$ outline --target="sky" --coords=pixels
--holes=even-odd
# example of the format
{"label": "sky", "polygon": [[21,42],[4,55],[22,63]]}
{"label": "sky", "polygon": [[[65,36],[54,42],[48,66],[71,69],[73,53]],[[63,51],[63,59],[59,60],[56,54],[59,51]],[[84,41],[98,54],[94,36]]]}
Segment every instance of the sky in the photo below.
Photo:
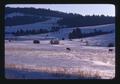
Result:
{"label": "sky", "polygon": [[80,14],[84,16],[87,15],[94,15],[92,14],[97,15],[103,15],[108,16],[106,15],[111,16],[115,16],[115,6],[112,4],[7,4],[6,7],[16,7],[14,8],[18,7],[22,8],[25,7],[30,8],[28,7],[40,8],[44,8],[54,10],[60,11],[68,13],[75,13]]}

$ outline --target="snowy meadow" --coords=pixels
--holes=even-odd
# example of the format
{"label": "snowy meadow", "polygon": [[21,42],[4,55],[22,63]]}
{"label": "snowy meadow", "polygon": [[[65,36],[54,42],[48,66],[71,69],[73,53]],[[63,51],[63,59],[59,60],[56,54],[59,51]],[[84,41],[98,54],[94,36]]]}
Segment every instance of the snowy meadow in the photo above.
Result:
{"label": "snowy meadow", "polygon": [[[9,79],[85,79],[93,79],[91,78],[98,79],[111,79],[115,77],[115,47],[112,47],[110,48],[114,50],[111,52],[109,52],[109,47],[97,45],[98,44],[95,45],[96,42],[103,44],[104,41],[105,44],[106,40],[106,37],[108,37],[112,34],[107,34],[109,35],[101,35],[99,36],[86,38],[82,39],[82,40],[86,40],[90,42],[89,46],[88,44],[87,46],[86,43],[82,42],[81,43],[81,39],[73,39],[72,41],[68,39],[66,40],[60,40],[60,42],[58,45],[54,45],[50,44],[50,40],[39,40],[40,42],[40,44],[35,44],[34,45],[33,40],[21,40],[23,41],[17,40],[12,40],[10,43],[7,39],[5,42],[5,69],[6,67],[5,73],[5,77]],[[70,50],[65,49],[67,48],[70,48]],[[99,41],[102,38],[103,41]]]}

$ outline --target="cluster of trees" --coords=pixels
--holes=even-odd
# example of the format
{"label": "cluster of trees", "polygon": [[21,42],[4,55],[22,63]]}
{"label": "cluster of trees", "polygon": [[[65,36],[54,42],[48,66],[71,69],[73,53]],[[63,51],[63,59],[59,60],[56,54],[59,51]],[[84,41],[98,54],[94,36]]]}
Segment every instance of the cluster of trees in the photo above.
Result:
{"label": "cluster of trees", "polygon": [[56,27],[58,26],[54,27],[51,27],[50,33],[51,32],[55,32],[60,30],[60,27]]}
{"label": "cluster of trees", "polygon": [[97,25],[110,24],[115,22],[115,18],[113,17],[105,16],[103,15],[99,16],[95,15],[91,16],[88,15],[88,16],[77,15],[73,14],[73,16],[69,16],[65,17],[57,22],[59,25],[67,25],[67,27],[77,27],[90,26]]}
{"label": "cluster of trees", "polygon": [[77,28],[76,29],[72,29],[74,30],[70,33],[69,34],[69,39],[81,38],[82,36],[82,34],[81,29]]}
{"label": "cluster of trees", "polygon": [[94,36],[101,35],[111,33],[114,31],[106,31],[98,30],[94,29],[94,31],[89,33],[82,33],[80,28],[75,28],[77,29],[72,29],[74,30],[70,33],[69,34],[68,36],[70,40],[71,39],[80,38]]}
{"label": "cluster of trees", "polygon": [[[76,27],[80,26],[78,27],[85,26],[89,26],[96,25],[107,24],[114,23],[115,21],[115,17],[110,16],[106,16],[102,15],[100,16],[96,15],[90,16],[89,15],[83,16],[79,14],[67,13],[62,12],[58,11],[54,11],[49,9],[38,8],[40,9],[30,8],[14,8],[6,7],[5,10],[5,15],[12,13],[17,13],[15,12],[20,13],[22,13],[28,15],[32,15],[37,17],[39,16],[43,16],[47,17],[45,16],[49,17],[47,16],[54,17],[59,17],[63,19],[57,21],[59,22],[56,22],[60,25],[66,25],[68,27]],[[26,22],[29,21],[30,20],[26,20],[30,18],[28,16],[25,20]],[[7,21],[6,23],[7,25],[9,21]],[[20,19],[18,19],[15,21],[19,20]],[[20,21],[24,21],[22,20],[20,20]],[[24,23],[25,23],[25,22],[21,22]],[[37,21],[36,19],[35,21]],[[11,24],[13,24],[12,22]]]}
{"label": "cluster of trees", "polygon": [[17,31],[12,33],[13,35],[18,36],[28,35],[39,34],[47,33],[50,32],[46,29],[33,30],[25,30],[19,29],[21,30],[17,30]]}
{"label": "cluster of trees", "polygon": [[109,42],[108,47],[114,47],[115,46],[114,43],[110,43]]}
{"label": "cluster of trees", "polygon": [[36,29],[28,30],[21,30],[23,29],[17,30],[18,31],[11,33],[16,36],[29,35],[37,34],[41,34],[45,33],[58,31],[60,28],[58,27],[53,26],[55,27],[51,27],[51,30],[43,29],[41,29],[37,30],[39,29],[35,30]]}

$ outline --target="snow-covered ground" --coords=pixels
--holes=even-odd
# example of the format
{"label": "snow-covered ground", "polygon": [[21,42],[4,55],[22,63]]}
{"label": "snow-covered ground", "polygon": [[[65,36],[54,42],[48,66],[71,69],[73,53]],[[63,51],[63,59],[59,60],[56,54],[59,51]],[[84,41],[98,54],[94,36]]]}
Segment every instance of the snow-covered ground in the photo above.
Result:
{"label": "snow-covered ground", "polygon": [[115,33],[111,33],[109,34],[101,35],[97,36],[84,38],[84,40],[87,40],[88,41],[90,46],[105,46],[106,47],[110,44],[108,43],[113,43],[115,47]]}
{"label": "snow-covered ground", "polygon": [[[31,35],[25,36],[19,36],[21,37],[25,38],[24,37],[32,38],[35,37],[33,38],[42,37],[46,37],[47,34],[49,37],[53,37],[58,38],[60,39],[64,37],[65,38],[67,39],[70,32],[73,32],[71,31],[77,27],[73,28],[66,28],[60,29],[60,30],[56,32],[52,32],[44,34]],[[95,28],[96,30],[109,31],[115,31],[115,24],[108,24],[106,25],[101,25],[95,26],[83,27],[79,27],[83,33],[93,32]],[[7,29],[6,30],[7,32]]]}
{"label": "snow-covered ground", "polygon": [[13,13],[8,14],[4,17],[7,18],[11,18],[17,16],[24,16],[26,14],[15,12]]}
{"label": "snow-covered ground", "polygon": [[[32,24],[19,25],[15,26],[6,26],[5,28],[5,32],[16,32],[16,31],[21,29],[24,30],[29,30],[33,29],[37,30],[42,29],[46,29],[50,30],[51,28],[51,27],[55,26],[59,26],[57,23],[58,19],[59,20],[63,18],[53,17],[49,17],[50,19],[46,21],[41,22],[37,22]],[[94,26],[80,27],[82,30],[83,28],[82,32],[91,32],[95,29],[100,29],[101,31],[101,29],[105,31],[106,31],[110,30],[108,31],[115,30],[115,24],[106,24],[104,25],[98,25]],[[58,32],[61,33],[59,32],[63,32],[62,34],[66,34],[65,35],[73,30],[75,28],[64,28],[66,29],[62,29]],[[9,17],[11,17],[19,15],[23,15],[24,14],[14,13],[12,14],[10,14]],[[69,32],[64,32],[62,31],[67,31]],[[7,15],[6,17],[8,17]],[[40,15],[39,17],[41,17]]]}
{"label": "snow-covered ground", "polygon": [[[115,44],[115,32],[109,34],[101,35],[79,39],[72,39],[72,41],[71,42],[68,38],[68,33],[69,33],[75,28],[63,28],[65,29],[61,29],[57,32],[53,32],[45,34],[32,35],[26,36],[17,36],[15,37],[11,35],[6,35],[5,39],[15,39],[10,42],[7,40],[5,40],[5,58],[6,78],[15,78],[38,79],[49,79],[54,79],[58,78],[59,79],[59,76],[51,75],[50,73],[55,73],[69,74],[73,75],[70,78],[75,78],[77,77],[74,77],[75,74],[82,76],[77,78],[81,78],[83,76],[87,77],[99,77],[103,79],[110,79],[115,77],[115,47],[112,47],[113,51],[111,52],[107,51],[109,50],[108,44],[111,43]],[[115,31],[115,24],[106,24],[108,25],[103,25],[84,27],[80,27],[82,30],[82,32],[91,32],[95,29],[99,29],[103,31],[111,31],[111,30]],[[55,38],[62,39],[64,36],[65,40],[60,40],[60,44],[58,45],[51,45],[50,43],[50,39]],[[33,44],[34,39],[40,40],[40,44]],[[49,24],[55,23],[55,19],[52,20],[54,21],[48,21]],[[67,75],[67,77],[62,75],[60,78],[69,78]],[[66,48],[70,48],[72,50],[70,51],[66,50]],[[88,41],[88,45],[86,45],[85,41]],[[46,23],[42,22],[44,23],[39,23],[42,24],[47,24]],[[7,29],[4,30],[8,31]]]}
{"label": "snow-covered ground", "polygon": [[[84,43],[79,43],[81,42],[77,41],[81,39],[77,39],[72,41],[66,40],[62,41],[61,40],[59,45],[51,45],[49,42],[49,40],[46,40],[40,41],[40,44],[33,44],[31,40],[25,41],[15,41],[11,42],[5,41],[5,67],[8,68],[16,68],[22,70],[26,69],[29,71],[27,72],[36,70],[38,72],[42,70],[45,71],[53,72],[58,70],[59,72],[59,68],[64,68],[65,70],[63,73],[73,74],[74,73],[80,74],[80,71],[86,72],[87,74],[91,74],[95,75],[97,73],[102,79],[106,78],[104,79],[114,78],[115,76],[115,49],[113,46],[113,52],[108,52],[109,47],[103,47],[87,46],[86,47]],[[9,72],[11,70],[7,69],[6,70],[6,78],[16,78],[15,74],[18,75],[18,74],[13,71]],[[24,73],[24,75],[27,79],[27,77],[32,79],[33,78],[39,79],[39,76],[32,76],[32,73],[30,76],[30,74],[28,75]],[[67,47],[71,48],[71,51],[67,51],[66,49]],[[21,77],[23,76],[21,73],[18,78],[21,76]],[[43,66],[43,68],[47,67],[46,69],[42,69]]]}
{"label": "snow-covered ground", "polygon": [[[107,31],[114,31],[113,33],[102,35],[92,37],[88,37],[84,39],[87,40],[89,43],[89,45],[94,46],[108,46],[109,43],[113,43],[115,46],[115,24],[109,24],[105,25],[92,26],[86,27],[78,27],[81,28],[82,32],[87,33],[85,32],[90,32],[94,31],[94,29],[98,30]],[[71,31],[75,28],[63,28],[65,29],[60,29],[60,30],[56,32],[52,32],[44,34],[31,35],[21,36],[17,36],[15,37],[9,34],[7,35],[6,33],[5,38],[5,39],[9,39],[24,40],[30,40],[37,39],[42,40],[56,38],[61,39],[63,38],[68,39],[68,36],[70,32],[73,32]]]}
{"label": "snow-covered ground", "polygon": [[48,17],[51,18],[46,21],[33,23],[34,24],[27,24],[23,25],[11,26],[6,26],[5,28],[5,32],[16,32],[18,30],[22,30],[20,29],[25,30],[29,30],[36,29],[34,30],[45,29],[49,29],[47,30],[51,29],[52,26],[58,26],[58,24],[56,22],[60,19],[62,18],[52,17]]}

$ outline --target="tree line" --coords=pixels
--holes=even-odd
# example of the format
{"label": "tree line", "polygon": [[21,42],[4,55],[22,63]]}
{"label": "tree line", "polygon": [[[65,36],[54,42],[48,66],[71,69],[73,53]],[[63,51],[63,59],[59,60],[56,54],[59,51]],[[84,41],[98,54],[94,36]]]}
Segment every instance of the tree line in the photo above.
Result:
{"label": "tree line", "polygon": [[28,35],[41,34],[52,32],[59,31],[60,28],[58,27],[51,27],[51,29],[50,30],[46,29],[36,29],[38,30],[33,29],[29,30],[31,29],[27,30],[22,30],[24,29],[17,30],[17,31],[12,33],[13,35],[18,36]]}
{"label": "tree line", "polygon": [[115,18],[113,17],[101,15],[101,16],[96,15],[88,16],[90,15],[84,16],[79,15],[75,14],[70,15],[72,16],[68,16],[63,18],[57,22],[59,25],[65,25],[69,28],[70,27],[77,27],[90,26],[98,25],[109,24],[115,23]]}
{"label": "tree line", "polygon": [[77,29],[73,29],[73,31],[69,33],[68,38],[70,39],[74,39],[87,37],[100,35],[112,33],[114,31],[106,31],[98,30],[94,29],[94,31],[89,33],[82,33],[80,28],[75,28]]}

